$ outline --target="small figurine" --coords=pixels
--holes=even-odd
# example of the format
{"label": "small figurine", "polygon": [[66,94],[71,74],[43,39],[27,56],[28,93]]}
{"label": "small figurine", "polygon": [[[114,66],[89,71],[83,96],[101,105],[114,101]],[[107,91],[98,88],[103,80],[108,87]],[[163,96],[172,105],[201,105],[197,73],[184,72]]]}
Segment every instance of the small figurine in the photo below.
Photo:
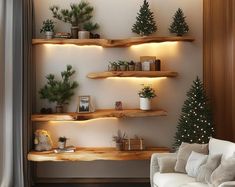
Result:
{"label": "small figurine", "polygon": [[37,130],[36,129],[34,141],[35,149],[37,151],[48,151],[52,149],[52,141],[50,136],[46,130],[39,130],[41,129]]}

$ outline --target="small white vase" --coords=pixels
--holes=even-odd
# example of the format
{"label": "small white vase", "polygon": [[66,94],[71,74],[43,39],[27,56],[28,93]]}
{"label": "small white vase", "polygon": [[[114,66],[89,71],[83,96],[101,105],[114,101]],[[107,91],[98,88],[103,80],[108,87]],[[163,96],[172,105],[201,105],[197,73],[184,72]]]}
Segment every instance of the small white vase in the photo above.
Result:
{"label": "small white vase", "polygon": [[45,32],[45,38],[48,39],[52,39],[54,34],[54,33],[50,31],[46,31],[48,32]]}
{"label": "small white vase", "polygon": [[65,149],[66,145],[66,141],[64,142],[62,142],[58,141],[58,148],[61,149]]}
{"label": "small white vase", "polygon": [[143,110],[151,110],[151,99],[145,98],[140,98],[140,109]]}
{"label": "small white vase", "polygon": [[89,39],[90,37],[90,32],[86,31],[79,31],[78,34],[79,39]]}

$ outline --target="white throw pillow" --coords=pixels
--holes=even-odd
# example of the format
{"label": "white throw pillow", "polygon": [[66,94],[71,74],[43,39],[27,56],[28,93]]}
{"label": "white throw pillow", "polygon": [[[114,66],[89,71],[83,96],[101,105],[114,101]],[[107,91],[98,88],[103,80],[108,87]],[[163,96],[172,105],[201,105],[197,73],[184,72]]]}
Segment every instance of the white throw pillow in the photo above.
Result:
{"label": "white throw pillow", "polygon": [[185,168],[188,175],[192,177],[197,177],[199,169],[200,166],[206,163],[208,155],[201,154],[193,151],[192,152],[189,157],[186,165],[186,168]]}

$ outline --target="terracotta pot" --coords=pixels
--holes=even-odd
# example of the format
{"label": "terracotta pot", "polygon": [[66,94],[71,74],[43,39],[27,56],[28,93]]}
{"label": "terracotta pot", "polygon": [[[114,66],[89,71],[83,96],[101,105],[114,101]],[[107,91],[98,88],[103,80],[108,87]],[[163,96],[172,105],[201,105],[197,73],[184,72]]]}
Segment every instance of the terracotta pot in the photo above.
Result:
{"label": "terracotta pot", "polygon": [[140,98],[140,109],[143,110],[151,110],[151,99],[145,98]]}

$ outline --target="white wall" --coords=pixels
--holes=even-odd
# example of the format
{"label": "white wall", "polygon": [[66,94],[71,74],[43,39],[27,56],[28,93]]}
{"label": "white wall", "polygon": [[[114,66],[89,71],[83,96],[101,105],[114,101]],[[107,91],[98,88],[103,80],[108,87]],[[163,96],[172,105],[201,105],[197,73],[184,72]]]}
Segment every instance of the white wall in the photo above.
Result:
{"label": "white wall", "polygon": [[[115,101],[121,100],[125,108],[137,108],[139,105],[139,99],[137,93],[140,88],[142,83],[150,83],[156,89],[158,97],[154,101],[154,108],[162,108],[168,111],[168,117],[159,117],[121,120],[111,119],[92,120],[87,122],[67,123],[54,123],[48,124],[44,123],[36,125],[37,128],[43,128],[49,130],[55,143],[58,136],[65,136],[70,138],[69,143],[78,146],[113,146],[112,137],[118,129],[125,131],[128,135],[132,136],[136,134],[144,138],[148,146],[171,146],[175,132],[177,122],[186,92],[197,75],[202,76],[202,0],[183,0],[179,1],[171,0],[150,0],[151,9],[155,12],[156,21],[159,29],[156,34],[160,36],[169,36],[168,29],[172,16],[179,7],[183,9],[187,17],[187,21],[190,27],[189,35],[195,37],[196,41],[192,43],[185,42],[181,42],[153,44],[147,44],[125,48],[112,48],[108,49],[93,46],[87,47],[82,47],[71,45],[59,46],[61,45],[40,45],[34,47],[36,69],[37,89],[41,88],[45,82],[45,75],[52,73],[56,74],[65,69],[66,64],[71,64],[77,72],[75,78],[79,83],[79,87],[76,91],[76,93],[67,109],[69,111],[75,111],[77,102],[77,95],[91,95],[95,104],[96,108],[113,108]],[[148,177],[149,173],[149,161],[114,162],[108,161],[101,162],[73,163],[44,163],[38,164],[38,176],[43,177]],[[99,32],[103,38],[124,38],[137,36],[131,32],[131,27],[135,20],[136,14],[143,0],[120,0],[116,1],[102,0],[88,0],[95,8],[94,16],[96,21],[100,24]],[[90,72],[102,71],[107,69],[108,62],[121,59],[138,61],[139,57],[145,55],[153,55],[162,60],[162,70],[171,70],[179,72],[179,76],[175,78],[151,79],[139,79],[135,78],[92,80],[85,77]],[[43,20],[52,17],[48,7],[56,4],[62,7],[68,7],[71,2],[79,2],[74,0],[34,0],[35,6],[36,32],[38,37],[42,37],[39,32]],[[56,20],[57,24],[57,31],[64,31],[69,32],[69,25]],[[54,106],[49,104],[45,101],[40,100],[37,96],[37,112],[42,107]]]}

